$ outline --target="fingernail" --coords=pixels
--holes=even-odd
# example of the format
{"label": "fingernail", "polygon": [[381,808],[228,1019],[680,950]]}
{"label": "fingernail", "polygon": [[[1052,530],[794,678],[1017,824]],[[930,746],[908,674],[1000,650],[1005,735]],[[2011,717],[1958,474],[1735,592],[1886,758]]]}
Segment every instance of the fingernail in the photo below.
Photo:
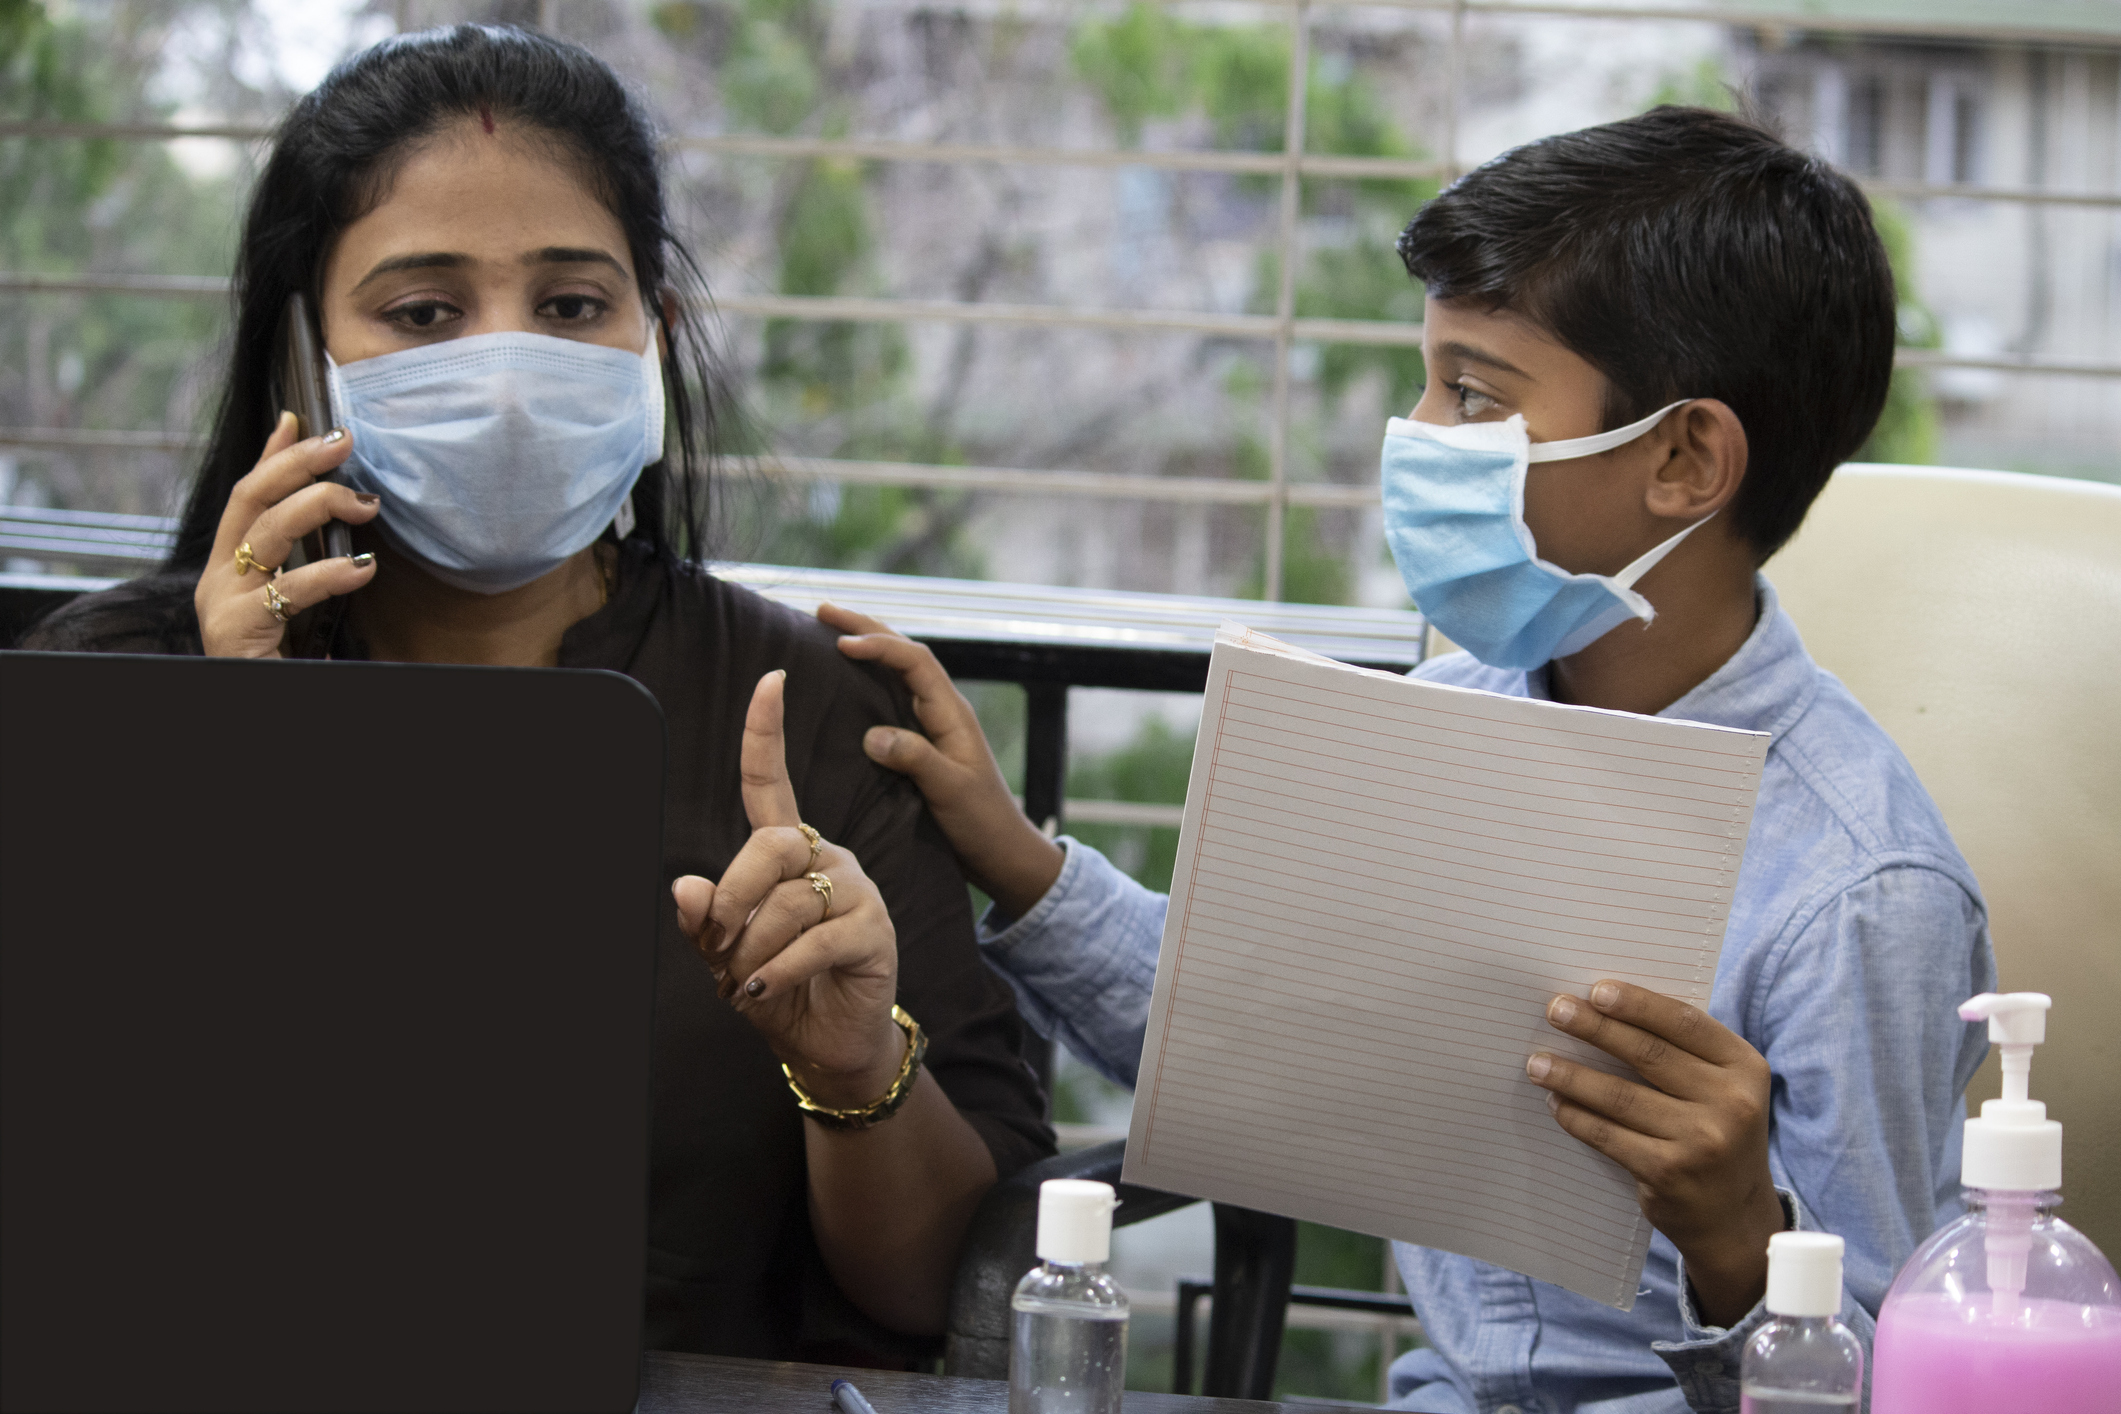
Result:
{"label": "fingernail", "polygon": [[1574,999],[1566,996],[1556,997],[1550,1005],[1549,1012],[1550,1020],[1559,1025],[1566,1025],[1577,1016],[1578,1006]]}
{"label": "fingernail", "polygon": [[1545,1103],[1550,1113],[1558,1115],[1560,1100],[1558,1096],[1552,1092],[1547,1092],[1545,1096]]}
{"label": "fingernail", "polygon": [[775,675],[785,683],[787,672],[784,668],[780,670],[775,670]]}
{"label": "fingernail", "polygon": [[1602,1010],[1611,1008],[1620,1000],[1621,990],[1617,983],[1608,981],[1599,983],[1592,989],[1591,997],[1592,1003]]}
{"label": "fingernail", "polygon": [[332,445],[344,440],[347,434],[344,428],[334,428],[321,439],[324,445]]}
{"label": "fingernail", "polygon": [[374,563],[376,558],[373,552],[362,552],[348,557],[350,566],[357,569],[365,569]]}
{"label": "fingernail", "polygon": [[1535,1080],[1545,1078],[1552,1068],[1552,1058],[1542,1053],[1535,1054],[1528,1058],[1526,1065],[1528,1075]]}
{"label": "fingernail", "polygon": [[755,999],[763,996],[767,989],[767,985],[762,979],[754,978],[744,986],[745,994],[749,997]]}
{"label": "fingernail", "polygon": [[880,762],[885,761],[891,753],[895,739],[894,733],[888,728],[874,728],[864,734],[863,749],[868,756]]}
{"label": "fingernail", "polygon": [[354,497],[357,503],[363,506],[373,506],[379,504],[380,496],[375,493],[356,492]]}

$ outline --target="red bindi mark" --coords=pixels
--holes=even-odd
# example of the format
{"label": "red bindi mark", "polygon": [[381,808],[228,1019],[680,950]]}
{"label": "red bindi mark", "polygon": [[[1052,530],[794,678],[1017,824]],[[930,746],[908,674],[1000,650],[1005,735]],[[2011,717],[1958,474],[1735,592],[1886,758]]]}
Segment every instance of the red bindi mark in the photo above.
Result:
{"label": "red bindi mark", "polygon": [[479,107],[479,114],[485,133],[491,136],[495,131],[495,125],[489,105],[482,103]]}

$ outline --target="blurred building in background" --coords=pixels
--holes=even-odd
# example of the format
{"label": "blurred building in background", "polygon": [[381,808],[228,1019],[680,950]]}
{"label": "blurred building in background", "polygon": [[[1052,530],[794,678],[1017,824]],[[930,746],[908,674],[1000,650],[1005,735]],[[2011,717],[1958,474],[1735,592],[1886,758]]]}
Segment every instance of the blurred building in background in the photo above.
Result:
{"label": "blurred building in background", "polygon": [[[1104,4],[1076,0],[49,0],[0,12],[0,505],[170,515],[217,395],[234,230],[270,124],[341,55],[401,30],[464,20],[536,25],[588,45],[635,83],[668,134],[677,208],[718,297],[725,355],[745,405],[721,477],[715,556],[1129,589],[1402,604],[1374,502],[1380,428],[1418,396],[1420,299],[1391,254],[1394,235],[1441,181],[1518,143],[1673,101],[1749,107],[1870,185],[1903,282],[1902,371],[1868,457],[2121,480],[2121,6],[2101,0],[1631,0],[1408,0],[1349,6],[1258,0]],[[1169,804],[1181,798],[1192,739],[1186,702],[1079,701],[1070,795]],[[1399,1330],[1294,1330],[1282,1384],[1298,1393],[1372,1398]],[[1206,1263],[1204,1209],[1122,1234],[1121,1259],[1150,1286]],[[1389,1278],[1375,1240],[1307,1229],[1298,1280],[1374,1288]],[[1081,830],[1150,884],[1167,883],[1175,830],[1106,826]],[[1062,1117],[1109,1127],[1127,1101],[1072,1070]],[[139,564],[54,561],[7,548],[0,518],[0,568],[117,575]],[[1146,1289],[1136,1351],[1148,1382],[1169,1353]],[[1011,692],[979,694],[1006,754],[1021,710]]]}

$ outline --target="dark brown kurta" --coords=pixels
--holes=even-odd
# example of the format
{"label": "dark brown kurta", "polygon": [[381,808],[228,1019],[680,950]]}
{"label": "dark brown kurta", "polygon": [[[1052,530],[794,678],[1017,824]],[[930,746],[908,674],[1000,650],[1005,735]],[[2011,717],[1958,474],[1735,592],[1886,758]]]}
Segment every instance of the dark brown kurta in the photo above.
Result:
{"label": "dark brown kurta", "polygon": [[[738,784],[742,723],[757,680],[784,667],[789,776],[806,820],[855,854],[881,891],[898,933],[900,1002],[930,1033],[929,1069],[1008,1175],[1053,1150],[1037,1084],[1020,1059],[1022,1031],[1009,989],[978,957],[967,892],[947,845],[910,782],[869,762],[859,747],[863,731],[879,723],[917,726],[896,675],[844,659],[824,625],[694,569],[670,570],[633,546],[624,549],[611,602],[564,635],[561,665],[624,672],[652,691],[665,713],[668,769],[664,834],[665,874],[719,876],[750,835]],[[773,1054],[751,1026],[716,996],[713,977],[676,926],[672,909],[661,931],[655,1028],[652,1181],[644,1343],[646,1347],[783,1359],[887,1351],[895,1343],[860,1317],[825,1275],[808,1223],[803,1125]],[[25,648],[146,652],[199,652],[189,579],[154,579],[84,599],[37,628]]]}

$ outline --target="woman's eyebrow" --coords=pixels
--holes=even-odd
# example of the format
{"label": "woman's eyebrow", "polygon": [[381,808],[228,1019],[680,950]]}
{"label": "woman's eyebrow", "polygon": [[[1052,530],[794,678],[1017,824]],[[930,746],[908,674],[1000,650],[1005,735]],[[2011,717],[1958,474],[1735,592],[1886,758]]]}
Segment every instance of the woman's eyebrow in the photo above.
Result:
{"label": "woman's eyebrow", "polygon": [[472,263],[470,257],[461,253],[431,252],[404,255],[385,259],[372,268],[353,288],[355,293],[384,274],[413,269],[456,267]]}
{"label": "woman's eyebrow", "polygon": [[1451,341],[1439,345],[1439,351],[1451,354],[1465,361],[1476,362],[1522,378],[1531,376],[1505,360],[1478,347],[1459,341]]}
{"label": "woman's eyebrow", "polygon": [[524,255],[521,259],[523,265],[548,264],[571,264],[594,263],[607,265],[625,277],[628,273],[624,266],[613,256],[602,250],[590,248],[548,247]]}

